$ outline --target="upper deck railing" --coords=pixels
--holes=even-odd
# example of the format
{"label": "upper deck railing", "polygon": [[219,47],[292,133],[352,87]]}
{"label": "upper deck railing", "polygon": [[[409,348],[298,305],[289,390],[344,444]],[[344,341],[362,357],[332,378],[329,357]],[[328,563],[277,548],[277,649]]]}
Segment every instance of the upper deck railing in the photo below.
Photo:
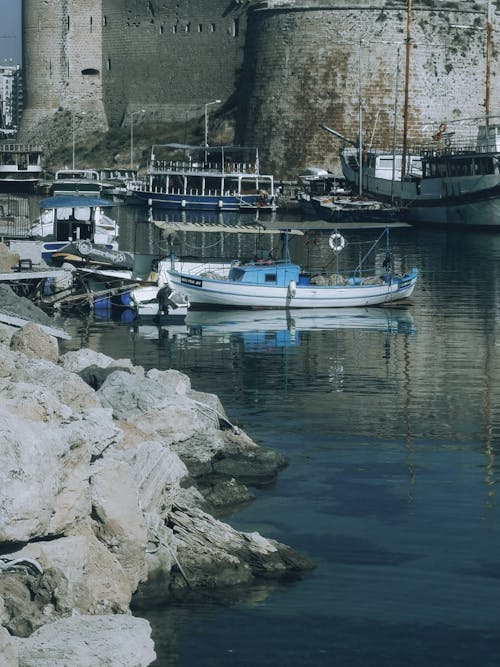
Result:
{"label": "upper deck railing", "polygon": [[13,143],[0,143],[0,152],[5,153],[42,153],[43,151],[41,146],[27,144]]}

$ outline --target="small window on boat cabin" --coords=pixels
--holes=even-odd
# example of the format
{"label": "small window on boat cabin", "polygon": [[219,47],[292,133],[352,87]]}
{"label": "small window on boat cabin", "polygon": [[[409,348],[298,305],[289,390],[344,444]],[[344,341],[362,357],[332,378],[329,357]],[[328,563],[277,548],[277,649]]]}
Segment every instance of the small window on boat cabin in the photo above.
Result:
{"label": "small window on boat cabin", "polygon": [[276,282],[276,272],[272,273],[266,273],[264,279],[265,282],[267,283],[272,282]]}
{"label": "small window on boat cabin", "polygon": [[433,160],[428,163],[424,172],[423,176],[429,178],[446,177],[447,173],[446,162]]}
{"label": "small window on boat cabin", "polygon": [[389,157],[380,157],[379,160],[379,165],[378,165],[380,169],[388,170],[392,170],[393,161],[393,157],[391,156],[387,156]]}
{"label": "small window on boat cabin", "polygon": [[56,212],[57,220],[69,220],[72,216],[72,208],[70,207],[61,207],[57,209],[56,208]]}
{"label": "small window on boat cabin", "polygon": [[75,220],[80,221],[85,221],[90,219],[90,208],[88,207],[79,207],[74,209],[74,216]]}
{"label": "small window on boat cabin", "polygon": [[81,73],[85,76],[95,76],[99,75],[99,71],[97,69],[93,68],[84,68]]}

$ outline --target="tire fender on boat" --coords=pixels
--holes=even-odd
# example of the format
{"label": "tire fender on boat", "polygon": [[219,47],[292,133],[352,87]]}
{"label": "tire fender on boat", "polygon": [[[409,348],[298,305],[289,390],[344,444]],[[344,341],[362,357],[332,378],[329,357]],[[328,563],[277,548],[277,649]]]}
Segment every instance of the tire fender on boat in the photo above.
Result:
{"label": "tire fender on boat", "polygon": [[335,232],[330,235],[329,240],[329,245],[334,253],[340,253],[344,249],[346,245],[346,240],[339,232]]}
{"label": "tire fender on boat", "polygon": [[292,280],[289,282],[288,289],[288,297],[290,298],[294,298],[296,295],[296,281]]}

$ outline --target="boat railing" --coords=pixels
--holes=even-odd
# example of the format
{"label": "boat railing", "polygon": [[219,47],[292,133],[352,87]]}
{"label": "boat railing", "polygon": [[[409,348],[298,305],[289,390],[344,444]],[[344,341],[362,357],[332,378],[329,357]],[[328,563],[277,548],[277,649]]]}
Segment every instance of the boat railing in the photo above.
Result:
{"label": "boat railing", "polygon": [[35,145],[29,145],[16,143],[12,143],[8,144],[0,143],[0,152],[6,152],[11,153],[20,152],[24,153],[28,152],[35,153],[41,153],[43,149],[39,146]]}
{"label": "boat railing", "polygon": [[258,170],[255,164],[251,163],[228,162],[223,165],[219,162],[214,163],[210,162],[177,161],[161,160],[153,160],[150,164],[149,169],[151,173],[161,173],[172,172],[193,173],[210,172],[214,173],[231,175],[232,174],[257,174]]}
{"label": "boat railing", "polygon": [[[500,145],[495,139],[487,140],[482,140],[460,137],[454,137],[453,133],[445,134],[438,140],[415,143],[409,145],[406,152],[407,156],[421,156],[427,158],[453,156],[465,156],[480,153],[500,153]],[[369,153],[379,155],[392,155],[401,156],[402,152],[402,146],[391,147],[371,145]],[[358,162],[358,151],[354,148],[347,152],[349,156]]]}

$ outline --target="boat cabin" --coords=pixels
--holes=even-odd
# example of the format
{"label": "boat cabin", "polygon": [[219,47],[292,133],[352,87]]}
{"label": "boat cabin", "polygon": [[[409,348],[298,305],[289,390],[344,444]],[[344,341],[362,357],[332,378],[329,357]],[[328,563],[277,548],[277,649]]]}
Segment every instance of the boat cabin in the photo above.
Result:
{"label": "boat cabin", "polygon": [[102,186],[100,181],[99,174],[96,170],[88,169],[83,169],[79,170],[73,169],[56,170],[55,179],[52,185],[52,195],[63,195],[72,193],[78,195],[84,195],[97,196],[101,193]]}
{"label": "boat cabin", "polygon": [[477,146],[477,151],[482,152],[500,152],[500,126],[495,124],[491,124],[489,125],[482,125],[478,127]]}
{"label": "boat cabin", "polygon": [[300,267],[285,260],[281,261],[268,260],[263,262],[258,261],[239,265],[232,266],[230,270],[228,280],[231,281],[251,284],[256,285],[263,285],[281,287],[288,287],[291,281],[299,282]]}
{"label": "boat cabin", "polygon": [[498,156],[492,155],[465,154],[433,154],[424,157],[422,164],[422,175],[423,179],[436,178],[482,176],[497,174],[499,172],[498,161]]}
{"label": "boat cabin", "polygon": [[57,196],[41,200],[39,205],[41,210],[40,218],[35,221],[32,231],[33,236],[47,237],[52,236],[55,241],[89,240],[97,242],[96,238],[96,229],[102,224],[104,216],[101,208],[112,206],[113,202],[98,198],[71,196]]}
{"label": "boat cabin", "polygon": [[[379,178],[389,180],[393,179],[397,181],[401,180],[402,159],[402,155],[382,154],[371,154],[369,160],[369,165],[373,168],[375,178]],[[410,155],[406,156],[406,168],[405,173],[409,175],[418,176],[422,176],[422,159],[420,155]],[[394,175],[393,172],[393,164],[394,166]]]}

